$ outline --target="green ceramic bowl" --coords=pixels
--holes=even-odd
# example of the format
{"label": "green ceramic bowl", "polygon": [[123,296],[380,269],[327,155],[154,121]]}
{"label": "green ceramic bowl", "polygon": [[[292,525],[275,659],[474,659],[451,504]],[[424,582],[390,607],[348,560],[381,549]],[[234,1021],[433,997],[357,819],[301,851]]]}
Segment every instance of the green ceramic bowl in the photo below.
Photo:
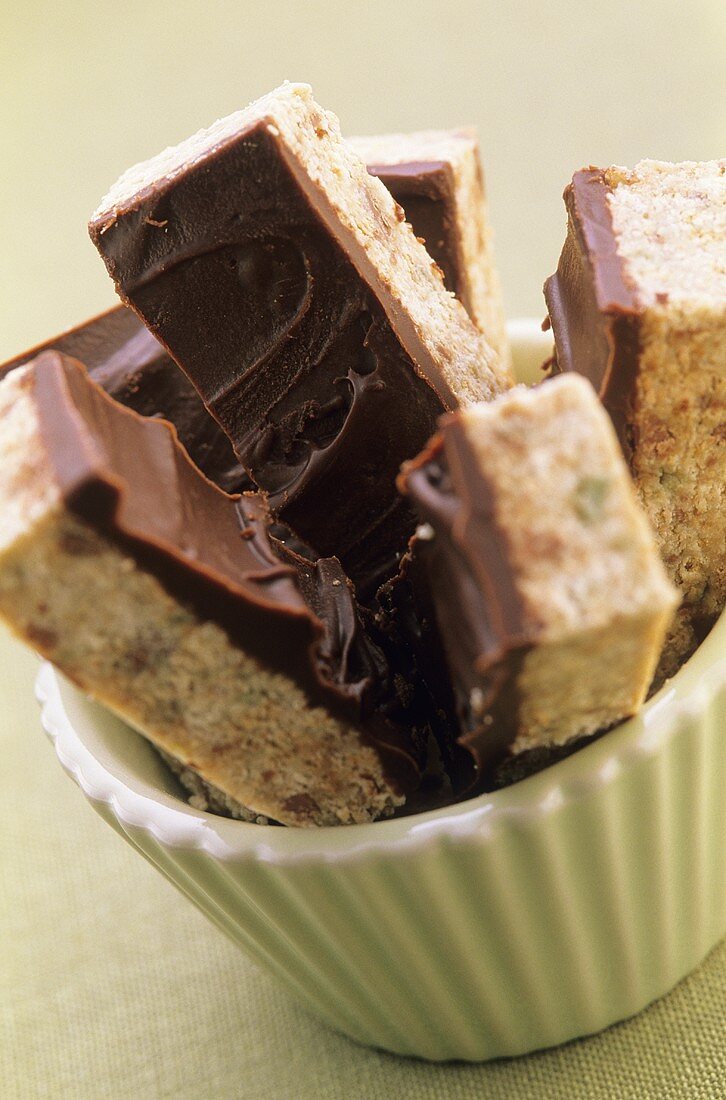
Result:
{"label": "green ceramic bowl", "polygon": [[[183,801],[173,780],[147,742],[45,665],[37,682],[44,723],[62,763],[103,818],[239,945],[331,1026],[368,1045],[422,1058],[482,1060],[523,1053],[596,1031],[635,1013],[670,989],[699,962],[726,932],[726,616],[722,618],[696,654],[636,717],[558,764],[509,788],[438,811],[368,825],[302,830],[252,825],[198,812]],[[522,323],[512,329],[519,377],[531,379],[550,348],[534,324]]]}

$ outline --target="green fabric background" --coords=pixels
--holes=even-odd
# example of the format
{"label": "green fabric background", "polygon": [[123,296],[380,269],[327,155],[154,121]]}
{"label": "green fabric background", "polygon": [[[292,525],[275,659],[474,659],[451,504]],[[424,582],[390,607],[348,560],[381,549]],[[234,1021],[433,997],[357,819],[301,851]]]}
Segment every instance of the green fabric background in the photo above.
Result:
{"label": "green fabric background", "polygon": [[363,1049],[323,1027],[234,948],[186,901],[97,817],[62,771],[40,729],[32,688],[37,661],[3,633],[0,637],[0,739],[2,766],[0,900],[0,1094],[7,1100],[84,1100],[174,1098],[281,1100],[414,1100],[545,1100],[580,1098],[632,1100],[722,1100],[726,1095],[726,942],[716,949],[699,970],[643,1014],[596,1037],[521,1059],[480,1066],[421,1064]]}

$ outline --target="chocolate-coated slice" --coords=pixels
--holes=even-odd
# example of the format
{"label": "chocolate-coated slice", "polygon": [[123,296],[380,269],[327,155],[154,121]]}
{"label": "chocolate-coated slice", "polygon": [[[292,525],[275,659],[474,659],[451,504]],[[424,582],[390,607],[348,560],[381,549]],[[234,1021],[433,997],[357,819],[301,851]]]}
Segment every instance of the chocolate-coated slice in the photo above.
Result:
{"label": "chocolate-coated slice", "polygon": [[422,446],[440,412],[468,399],[487,398],[509,385],[509,376],[459,304],[446,292],[428,254],[417,241],[390,195],[341,140],[337,120],[316,105],[307,86],[289,85],[122,177],[91,221],[91,234],[123,298],[138,312],[189,375],[255,481],[269,496],[273,511],[324,556],[335,553],[362,590],[372,590],[404,548],[414,524],[410,508],[395,492],[396,468]]}
{"label": "chocolate-coated slice", "polygon": [[632,168],[588,168],[576,173],[564,196],[568,214],[567,236],[556,272],[545,284],[545,296],[555,340],[555,371],[582,373],[592,381],[612,418],[642,502],[656,531],[663,559],[683,599],[667,641],[657,681],[673,674],[706,634],[726,604],[726,269],[723,262],[726,233],[726,161],[674,164],[646,160]]}
{"label": "chocolate-coated slice", "polygon": [[427,738],[409,727],[385,657],[363,627],[349,583],[337,560],[305,561],[270,538],[267,512],[257,495],[232,497],[220,491],[195,468],[168,423],[139,416],[108,398],[78,362],[51,351],[11,374],[0,385],[0,503],[6,520],[0,551],[0,611],[11,626],[75,680],[133,723],[181,766],[206,782],[241,815],[263,815],[288,824],[329,824],[370,819],[393,811],[417,785]]}
{"label": "chocolate-coated slice", "polygon": [[161,345],[132,311],[124,306],[117,306],[21,354],[0,367],[0,378],[47,350],[56,350],[79,360],[86,366],[95,382],[117,401],[142,415],[166,419],[175,426],[180,440],[198,467],[221,488],[230,493],[245,491],[252,487],[249,477],[237,458],[226,435],[208,412],[194,387]]}
{"label": "chocolate-coated slice", "polygon": [[419,458],[405,467],[400,486],[414,501],[422,522],[415,547],[427,569],[433,602],[456,697],[461,743],[472,753],[482,785],[499,785],[508,771],[498,768],[506,757],[557,747],[607,728],[637,710],[645,697],[677,598],[660,562],[652,533],[639,506],[612,427],[589,383],[570,375],[530,390],[520,386],[492,402],[443,417],[439,432]]}

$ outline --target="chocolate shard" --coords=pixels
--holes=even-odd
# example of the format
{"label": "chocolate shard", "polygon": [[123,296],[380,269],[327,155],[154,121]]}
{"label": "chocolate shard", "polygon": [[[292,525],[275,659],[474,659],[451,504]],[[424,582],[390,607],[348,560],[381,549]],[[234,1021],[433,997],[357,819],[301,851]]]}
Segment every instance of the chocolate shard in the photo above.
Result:
{"label": "chocolate shard", "polygon": [[500,284],[494,261],[478,139],[474,129],[460,129],[366,136],[350,138],[349,143],[367,164],[368,171],[383,182],[395,200],[403,209],[408,222],[442,272],[445,286],[459,298],[473,321],[487,336],[503,362],[510,363],[511,357],[506,331]]}
{"label": "chocolate shard", "polygon": [[612,418],[642,502],[655,529],[663,559],[683,598],[673,623],[656,679],[660,684],[696,647],[726,605],[726,510],[723,497],[726,468],[726,276],[722,257],[726,230],[726,161],[674,164],[644,160],[632,170],[616,167],[577,171],[565,193],[569,230],[556,272],[545,284],[545,296],[556,345],[555,371],[577,371],[591,380]]}
{"label": "chocolate shard", "polygon": [[196,469],[167,423],[138,416],[106,396],[77,361],[56,353],[45,353],[0,383],[0,504],[4,518],[0,550],[0,616],[79,685],[130,722],[167,755],[198,798],[205,790],[209,805],[248,819],[262,817],[297,826],[372,820],[400,808],[418,784],[426,746],[406,720],[385,655],[365,630],[349,583],[337,560],[305,561],[271,537],[263,500],[254,494],[232,497],[219,490]]}
{"label": "chocolate shard", "polygon": [[396,572],[376,593],[375,618],[379,641],[407,689],[406,705],[417,729],[425,729],[427,723],[438,748],[438,756],[455,798],[469,792],[477,781],[477,774],[471,754],[460,746],[457,740],[459,728],[455,699],[440,632],[438,628],[430,578],[422,547],[428,539],[427,525],[423,525],[413,536]]}
{"label": "chocolate shard", "polygon": [[0,379],[45,351],[55,350],[81,361],[87,368],[93,380],[117,401],[142,415],[166,419],[175,426],[180,440],[195,463],[209,479],[230,494],[252,489],[252,483],[236,456],[226,435],[208,412],[194,387],[161,345],[132,311],[124,306],[117,306],[17,356],[0,367]]}
{"label": "chocolate shard", "polygon": [[612,428],[589,383],[569,376],[530,390],[520,386],[489,404],[472,407],[442,419],[440,431],[420,457],[404,468],[400,487],[411,496],[425,527],[419,531],[418,550],[427,568],[433,600],[454,687],[461,730],[459,742],[472,752],[482,786],[498,786],[508,757],[558,747],[607,728],[636,711],[644,700],[677,598],[660,561],[652,534],[637,501]]}
{"label": "chocolate shard", "polygon": [[403,550],[414,523],[409,507],[395,492],[398,465],[422,446],[440,412],[467,401],[489,398],[510,384],[509,374],[459,303],[446,292],[426,250],[418,243],[390,195],[341,139],[337,119],[317,106],[307,85],[285,85],[265,98],[121,177],[94,216],[89,230],[123,299],[139,313],[190,377],[257,485],[268,493],[273,512],[323,555],[336,554],[361,590],[373,590]]}

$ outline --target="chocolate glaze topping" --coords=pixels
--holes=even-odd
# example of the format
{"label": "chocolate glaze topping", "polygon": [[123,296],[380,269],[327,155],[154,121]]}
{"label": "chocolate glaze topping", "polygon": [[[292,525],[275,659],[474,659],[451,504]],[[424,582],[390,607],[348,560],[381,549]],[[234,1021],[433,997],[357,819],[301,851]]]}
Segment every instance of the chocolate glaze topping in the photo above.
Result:
{"label": "chocolate glaze topping", "polygon": [[81,363],[54,352],[45,352],[35,362],[35,391],[43,440],[69,509],[122,546],[181,602],[220,624],[235,642],[267,666],[292,678],[311,700],[357,726],[377,748],[393,783],[408,790],[418,782],[415,740],[404,725],[394,724],[388,668],[382,653],[365,632],[348,581],[337,560],[306,561],[268,537],[269,518],[261,498],[254,494],[232,497],[222,492],[200,473],[179,444],[173,427],[164,421],[145,418],[121,407],[93,383]]}
{"label": "chocolate glaze topping", "polygon": [[412,511],[394,490],[398,467],[425,444],[442,410],[455,407],[455,399],[409,319],[400,315],[386,288],[374,287],[375,276],[362,249],[350,255],[311,183],[263,123],[257,122],[170,179],[144,188],[128,206],[91,224],[91,233],[122,296],[133,306],[188,374],[257,485],[269,494],[271,510],[323,555],[337,554],[361,593],[372,593],[403,550],[414,525]]}
{"label": "chocolate glaze topping", "polygon": [[611,190],[602,171],[591,168],[577,172],[563,194],[568,215],[568,232],[556,273],[545,282],[544,292],[555,341],[554,373],[576,370],[592,382],[612,419],[626,458],[631,459],[634,444],[632,423],[639,354],[640,306],[634,289],[629,283],[619,254],[607,197]]}
{"label": "chocolate glaze topping", "polygon": [[[145,416],[159,416],[175,425],[179,438],[199,468],[221,488],[230,493],[243,492],[254,486],[232,449],[229,439],[206,409],[192,383],[131,309],[121,304],[29,350],[0,367],[0,378],[47,350],[56,350],[82,361],[93,378],[114,399]],[[404,209],[405,216],[443,272],[446,288],[460,296],[461,275],[457,225],[453,216],[453,185],[450,166],[443,161],[407,162],[391,165],[369,165],[369,172],[381,179]],[[307,545],[303,556],[315,559],[315,551]],[[392,555],[391,568],[396,564]]]}
{"label": "chocolate glaze topping", "polygon": [[118,306],[34,348],[10,361],[0,368],[0,378],[47,350],[53,349],[80,360],[88,369],[95,382],[120,403],[145,416],[166,418],[176,427],[179,438],[198,467],[221,488],[232,494],[252,488],[252,483],[236,456],[226,435],[208,413],[194,387],[165,350],[130,309]]}
{"label": "chocolate glaze topping", "polygon": [[456,416],[443,419],[441,431],[416,460],[405,467],[400,484],[413,500],[420,518],[430,527],[426,537],[419,537],[417,548],[427,566],[436,613],[453,684],[461,731],[459,742],[469,750],[476,764],[478,786],[485,786],[492,768],[504,757],[516,737],[518,726],[517,676],[527,649],[524,613],[508,560],[507,540],[495,517],[490,485],[479,466]]}
{"label": "chocolate glaze topping", "polygon": [[469,311],[470,305],[463,293],[460,248],[457,224],[453,215],[454,205],[454,186],[451,167],[446,161],[405,161],[394,165],[368,164],[368,171],[382,180],[402,209],[416,236],[424,240],[427,250],[442,272],[446,288],[455,294]]}

